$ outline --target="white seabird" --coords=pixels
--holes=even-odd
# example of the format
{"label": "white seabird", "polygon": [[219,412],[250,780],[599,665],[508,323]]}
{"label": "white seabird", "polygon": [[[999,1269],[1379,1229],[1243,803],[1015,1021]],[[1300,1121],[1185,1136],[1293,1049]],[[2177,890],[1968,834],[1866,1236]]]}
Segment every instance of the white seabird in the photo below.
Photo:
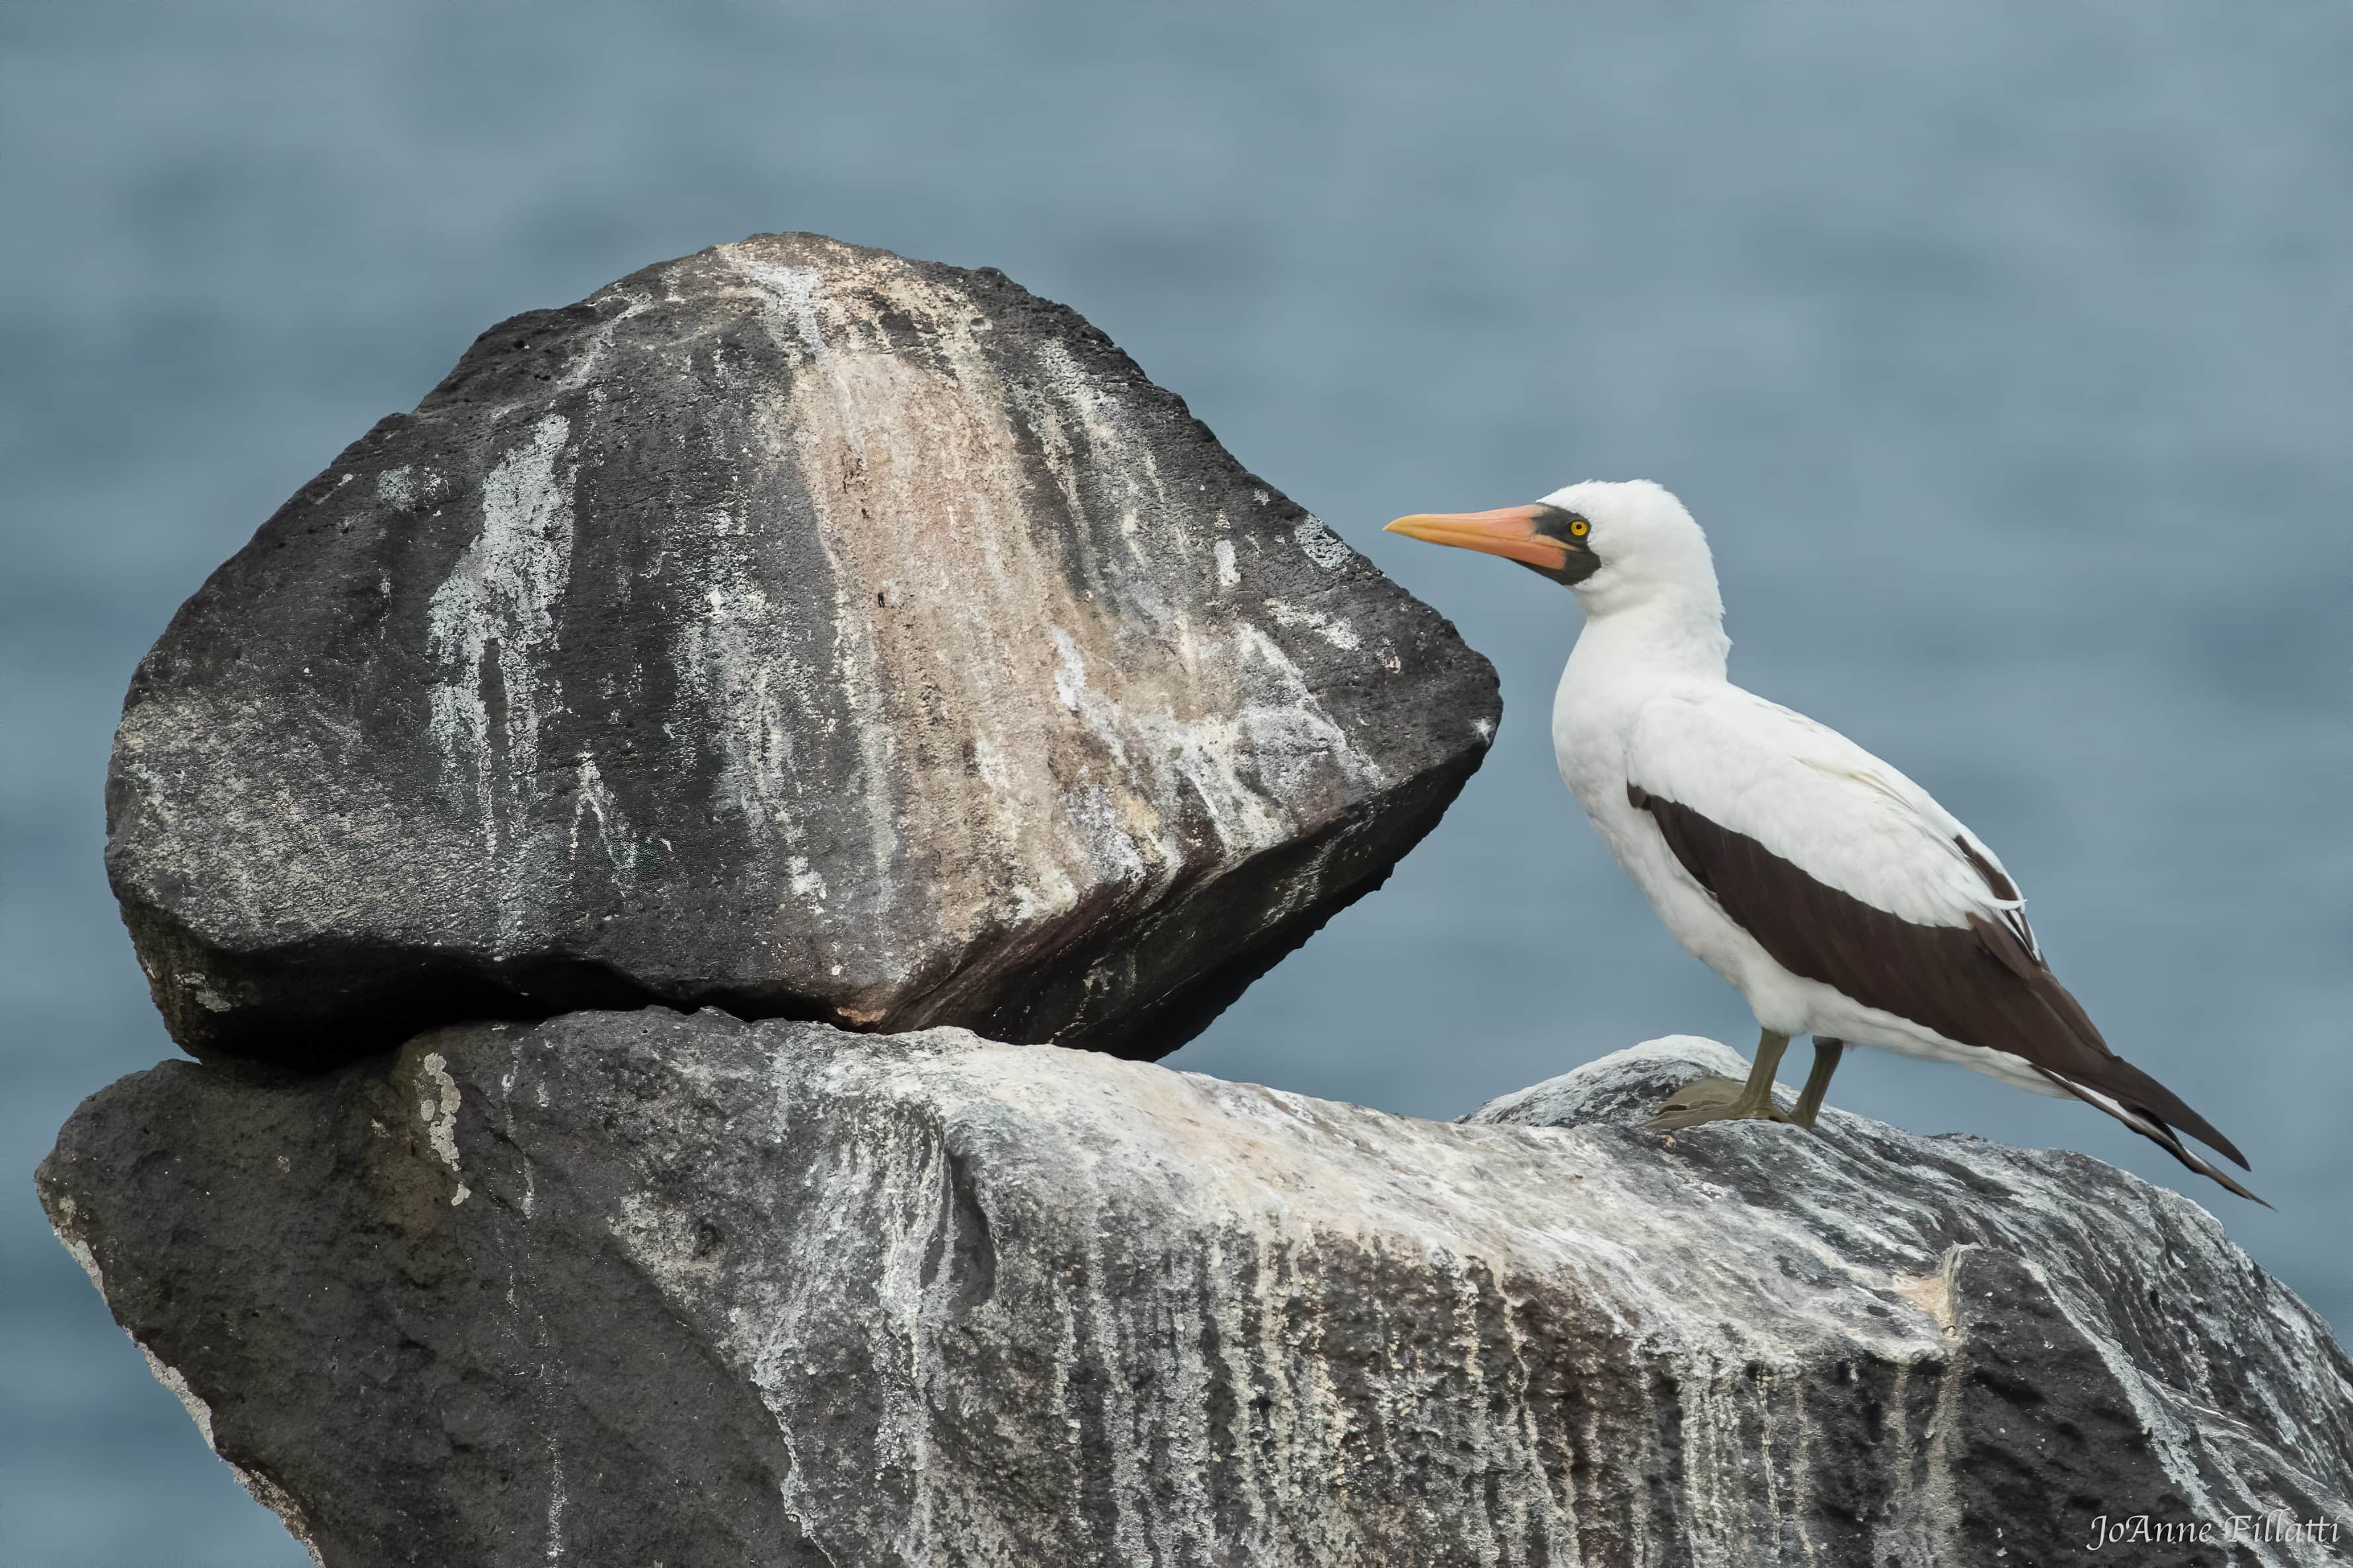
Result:
{"label": "white seabird", "polygon": [[[2256,1196],[2183,1142],[2185,1131],[2245,1168],[2241,1152],[2179,1097],[2110,1050],[2083,1007],[2050,972],[2023,913],[2023,898],[1995,853],[1908,777],[1835,731],[1730,683],[1718,583],[1704,534],[1676,498],[1654,482],[1584,482],[1532,504],[1483,512],[1400,517],[1388,531],[1511,558],[1572,589],[1587,617],[1557,689],[1552,727],[1560,772],[1600,835],[1675,938],[1744,994],[1763,1032],[1747,1084],[1711,1077],[1684,1087],[1651,1122],[1666,1130],[1742,1117],[1812,1125],[1845,1043],[1957,1063],[2028,1089],[2078,1098],[2111,1114],[2238,1195]],[[1780,1056],[1795,1035],[1812,1036],[1817,1059],[1792,1114],[1775,1109],[1770,1089]]]}

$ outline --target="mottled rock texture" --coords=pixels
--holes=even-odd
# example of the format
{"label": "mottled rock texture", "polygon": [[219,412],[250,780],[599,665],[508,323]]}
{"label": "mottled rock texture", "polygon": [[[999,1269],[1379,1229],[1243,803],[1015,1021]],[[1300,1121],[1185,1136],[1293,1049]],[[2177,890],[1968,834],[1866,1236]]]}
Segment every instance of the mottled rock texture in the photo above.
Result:
{"label": "mottled rock texture", "polygon": [[658,1001],[887,1030],[963,1024],[997,1037],[1158,1054],[1176,1045],[1336,909],[1366,890],[1430,827],[1482,756],[1500,710],[1492,669],[1447,625],[1224,451],[1187,409],[1075,314],[1006,280],[803,235],[761,237],[643,270],[569,308],[522,315],[485,333],[414,414],[386,418],[290,500],[183,609],[133,679],[111,773],[109,869],[160,1007],[185,1047],[313,1066],[392,1045],[433,1024]]}
{"label": "mottled rock texture", "polygon": [[[874,1039],[820,1026],[651,1010],[439,1030],[386,1056],[302,1081],[176,1062],[120,1082],[79,1110],[40,1176],[50,1215],[216,1446],[332,1564],[2032,1564],[2081,1563],[2097,1514],[2214,1521],[2275,1511],[2353,1531],[2353,1370],[2316,1320],[2189,1202],[2084,1157],[1908,1134],[1832,1111],[1817,1135],[1764,1123],[1707,1127],[1664,1141],[1633,1125],[1683,1079],[1734,1060],[1712,1042],[1658,1041],[1497,1103],[1463,1124],[1433,1124],[1055,1047],[997,1046],[955,1029]],[[2137,1549],[2134,1564],[2343,1563],[2326,1541]]]}

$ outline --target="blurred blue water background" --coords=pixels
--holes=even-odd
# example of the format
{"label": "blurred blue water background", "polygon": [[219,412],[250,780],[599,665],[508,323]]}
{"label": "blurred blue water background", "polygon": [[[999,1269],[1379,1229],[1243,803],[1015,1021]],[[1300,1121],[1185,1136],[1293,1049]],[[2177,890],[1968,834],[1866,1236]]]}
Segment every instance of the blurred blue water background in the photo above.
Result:
{"label": "blurred blue water background", "polygon": [[1909,1127],[2084,1149],[2186,1189],[2337,1324],[2353,1328],[2353,1052],[2347,393],[2353,10],[2322,4],[1395,5],[797,5],[735,0],[483,4],[23,2],[0,10],[0,470],[7,538],[0,574],[0,1008],[7,1043],[0,1115],[0,1530],[8,1563],[73,1568],[252,1568],[304,1559],[203,1447],[41,1221],[26,1177],[79,1098],[169,1053],[101,881],[100,780],[126,676],[176,604],[286,496],[382,413],[409,406],[495,318],[573,300],[638,265],[763,229],[804,228],[1010,274],[1092,317],[1254,465],[1450,616],[1502,668],[1508,715],[1488,765],[1395,879],[1266,980],[1174,1064],[1438,1118],[1643,1037],[1685,1030],[1751,1044],[1738,998],[1672,946],[1575,815],[1552,769],[1545,715],[1575,619],[1566,595],[1500,563],[1380,535],[1396,512],[1515,503],[1581,477],[1656,477],[1682,492],[1716,541],[1741,679],[1846,730],[1930,785],[2010,860],[2058,964],[2116,1042],[2248,1145],[2274,1215],[2215,1194],[2092,1111],[1871,1052],[1841,1072],[1841,1101]]}

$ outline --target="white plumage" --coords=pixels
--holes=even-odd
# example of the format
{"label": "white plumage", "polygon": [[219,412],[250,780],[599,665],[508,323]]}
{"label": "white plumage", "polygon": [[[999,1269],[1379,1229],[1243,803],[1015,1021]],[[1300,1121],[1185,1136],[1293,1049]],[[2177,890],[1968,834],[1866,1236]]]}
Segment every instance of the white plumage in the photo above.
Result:
{"label": "white plumage", "polygon": [[[1777,1058],[1786,1036],[1810,1035],[1827,1048],[1809,1098],[1816,1105],[1842,1041],[1957,1063],[2037,1092],[2074,1095],[2112,1113],[2234,1191],[2246,1191],[2180,1142],[2178,1126],[2238,1159],[2237,1152],[2179,1099],[2111,1052],[2075,1001],[2049,973],[2024,915],[2022,896],[1994,852],[1906,775],[1831,729],[1731,684],[1718,583],[1704,533],[1673,495],[1651,482],[1572,484],[1535,505],[1486,513],[1405,517],[1390,526],[1412,536],[1505,555],[1573,588],[1587,616],[1556,697],[1552,731],[1561,773],[1603,838],[1676,939],[1744,993]],[[1777,1114],[1752,1096],[1740,1110],[1689,1116]]]}
{"label": "white plumage", "polygon": [[[2023,900],[1999,899],[1954,841],[1963,837],[1999,869],[1995,854],[1911,779],[1833,730],[1730,683],[1720,592],[1704,535],[1672,493],[1648,481],[1570,485],[1539,503],[1589,519],[1588,547],[1600,565],[1575,588],[1588,616],[1556,690],[1552,729],[1556,759],[1565,780],[1609,847],[1679,942],[1743,992],[1762,1027],[1781,1034],[1823,1036],[1958,1063],[2042,1094],[2067,1093],[2010,1054],[1956,1041],[1786,969],[1720,906],[1671,852],[1654,817],[1629,803],[1629,784],[1690,806],[1718,825],[1753,838],[1822,883],[1913,923],[1963,928],[1972,913],[2001,919],[2021,909]],[[1617,563],[1655,556],[1674,565],[1617,575]]]}

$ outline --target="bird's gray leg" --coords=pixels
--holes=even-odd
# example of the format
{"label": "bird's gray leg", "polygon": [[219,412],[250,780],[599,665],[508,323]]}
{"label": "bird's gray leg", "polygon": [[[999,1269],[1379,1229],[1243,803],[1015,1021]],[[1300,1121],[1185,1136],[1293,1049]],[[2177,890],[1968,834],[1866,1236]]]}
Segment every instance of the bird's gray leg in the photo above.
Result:
{"label": "bird's gray leg", "polygon": [[1798,1125],[1810,1129],[1814,1127],[1831,1080],[1842,1057],[1845,1043],[1838,1038],[1816,1036],[1813,1040],[1816,1055],[1808,1079],[1790,1114],[1790,1120]]}
{"label": "bird's gray leg", "polygon": [[1736,1086],[1728,1079],[1709,1075],[1684,1086],[1645,1124],[1659,1131],[1679,1130],[1715,1121],[1746,1119],[1788,1121],[1790,1118],[1778,1110],[1772,1102],[1772,1088],[1778,1061],[1789,1044],[1789,1037],[1765,1029],[1747,1083]]}

